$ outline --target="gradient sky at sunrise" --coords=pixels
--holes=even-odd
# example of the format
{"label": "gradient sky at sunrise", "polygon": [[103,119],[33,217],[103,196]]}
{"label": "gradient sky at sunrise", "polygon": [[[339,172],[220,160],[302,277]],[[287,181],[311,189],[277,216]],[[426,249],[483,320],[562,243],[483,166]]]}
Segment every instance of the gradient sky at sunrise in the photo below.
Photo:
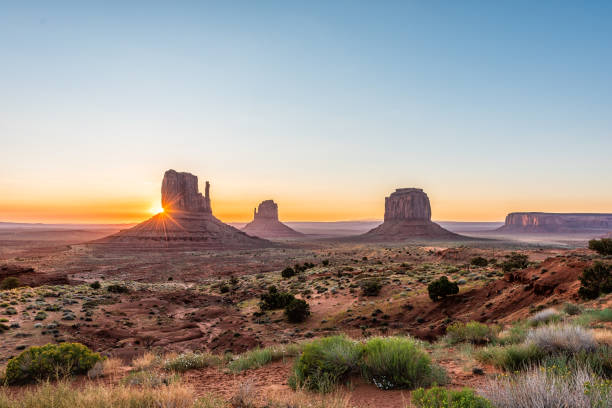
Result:
{"label": "gradient sky at sunrise", "polygon": [[150,208],[159,206],[161,177],[166,169],[189,171],[210,182],[214,213],[224,221],[248,221],[257,202],[271,198],[279,203],[281,220],[333,220],[382,219],[385,196],[398,187],[422,187],[430,195],[434,220],[502,220],[510,211],[612,212],[612,1],[465,1],[218,1],[103,1],[9,1],[0,3],[0,221],[81,222],[135,222],[150,217]]}

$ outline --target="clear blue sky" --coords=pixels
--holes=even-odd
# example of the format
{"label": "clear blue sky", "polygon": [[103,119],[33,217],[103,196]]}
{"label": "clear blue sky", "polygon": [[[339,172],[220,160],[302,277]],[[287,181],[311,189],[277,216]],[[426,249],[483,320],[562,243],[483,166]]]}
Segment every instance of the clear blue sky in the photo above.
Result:
{"label": "clear blue sky", "polygon": [[161,176],[168,167],[191,172],[211,181],[215,214],[227,221],[248,220],[257,202],[272,197],[280,204],[281,217],[288,220],[381,219],[385,196],[398,187],[423,187],[431,198],[434,219],[501,220],[509,211],[612,211],[612,1],[408,1],[390,2],[326,1],[112,2],[17,1],[0,3],[0,220],[127,221],[140,220],[159,199]]}

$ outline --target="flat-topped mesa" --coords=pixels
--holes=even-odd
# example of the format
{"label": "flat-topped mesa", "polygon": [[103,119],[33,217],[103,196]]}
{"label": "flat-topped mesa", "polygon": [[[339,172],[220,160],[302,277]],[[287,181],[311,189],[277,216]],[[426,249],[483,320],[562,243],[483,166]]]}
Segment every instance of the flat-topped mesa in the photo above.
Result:
{"label": "flat-topped mesa", "polygon": [[265,200],[259,204],[258,208],[254,209],[254,219],[267,219],[274,220],[278,221],[278,205],[272,200]]}
{"label": "flat-topped mesa", "polygon": [[209,192],[210,186],[208,181],[206,182],[205,193],[204,197],[199,191],[198,184],[198,177],[188,172],[177,172],[174,170],[169,170],[165,172],[161,187],[162,205],[165,212],[192,212],[212,214],[211,204]]}
{"label": "flat-topped mesa", "polygon": [[431,209],[429,199],[427,195],[422,189],[416,188],[399,188],[388,197],[385,198],[385,210],[384,221],[405,220],[431,220]]}
{"label": "flat-topped mesa", "polygon": [[466,238],[446,230],[431,221],[431,208],[429,199],[426,193],[420,188],[398,188],[390,196],[385,198],[385,211],[383,223],[360,237],[361,240],[387,241],[418,240],[461,240]]}
{"label": "flat-topped mesa", "polygon": [[507,215],[504,226],[499,228],[500,231],[519,232],[564,232],[569,233],[574,232],[578,233],[583,232],[601,232],[612,231],[612,214],[608,213],[554,213],[532,212],[515,212]]}

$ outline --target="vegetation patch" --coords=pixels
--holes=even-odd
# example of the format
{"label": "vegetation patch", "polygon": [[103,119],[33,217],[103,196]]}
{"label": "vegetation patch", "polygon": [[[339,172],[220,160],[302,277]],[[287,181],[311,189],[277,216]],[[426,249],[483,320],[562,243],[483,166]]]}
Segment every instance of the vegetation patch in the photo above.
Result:
{"label": "vegetation patch", "polygon": [[439,387],[433,387],[427,390],[420,388],[414,391],[412,395],[412,401],[417,408],[493,408],[493,405],[487,399],[477,395],[472,389],[464,389],[459,391],[455,390],[451,390]]}

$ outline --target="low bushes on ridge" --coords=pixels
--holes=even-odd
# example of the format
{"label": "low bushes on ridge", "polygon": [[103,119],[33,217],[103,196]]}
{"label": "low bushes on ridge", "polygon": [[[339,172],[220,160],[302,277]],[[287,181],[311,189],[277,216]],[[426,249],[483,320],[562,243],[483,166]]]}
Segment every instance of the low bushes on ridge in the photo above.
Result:
{"label": "low bushes on ridge", "polygon": [[484,344],[492,342],[496,338],[498,330],[485,324],[473,321],[467,323],[457,322],[450,325],[446,328],[447,337],[447,341],[451,344],[462,342],[469,342],[473,344]]}
{"label": "low bushes on ridge", "polygon": [[412,402],[419,408],[493,408],[493,405],[486,399],[475,394],[473,390],[467,388],[459,391],[455,390],[451,390],[439,387],[433,387],[427,390],[420,388],[414,391],[412,395]]}

